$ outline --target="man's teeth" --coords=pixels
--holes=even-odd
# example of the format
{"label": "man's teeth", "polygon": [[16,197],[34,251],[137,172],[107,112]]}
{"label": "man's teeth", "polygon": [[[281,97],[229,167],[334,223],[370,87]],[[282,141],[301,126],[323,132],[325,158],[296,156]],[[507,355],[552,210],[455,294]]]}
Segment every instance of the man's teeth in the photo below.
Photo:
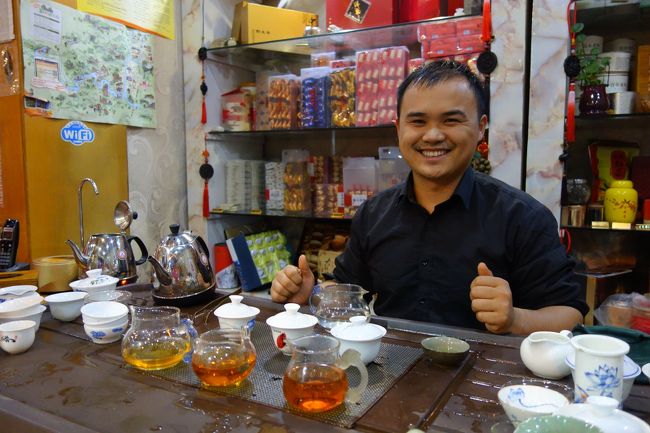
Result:
{"label": "man's teeth", "polygon": [[436,157],[441,156],[447,153],[447,150],[422,150],[421,153],[426,157]]}

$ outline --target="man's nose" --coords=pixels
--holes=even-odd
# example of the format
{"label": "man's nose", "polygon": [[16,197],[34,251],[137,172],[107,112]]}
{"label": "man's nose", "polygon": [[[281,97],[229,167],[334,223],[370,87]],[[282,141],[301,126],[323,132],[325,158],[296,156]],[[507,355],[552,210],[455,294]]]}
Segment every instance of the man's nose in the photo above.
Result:
{"label": "man's nose", "polygon": [[422,138],[424,142],[439,142],[444,140],[445,136],[442,130],[436,125],[434,125],[427,129]]}

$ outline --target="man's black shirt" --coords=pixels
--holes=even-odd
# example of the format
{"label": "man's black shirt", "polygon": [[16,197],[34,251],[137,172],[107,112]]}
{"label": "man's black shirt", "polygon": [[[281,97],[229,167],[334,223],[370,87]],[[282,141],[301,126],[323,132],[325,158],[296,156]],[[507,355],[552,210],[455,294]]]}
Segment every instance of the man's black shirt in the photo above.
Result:
{"label": "man's black shirt", "polygon": [[403,183],[380,193],[363,204],[352,221],[350,240],[344,252],[337,259],[334,274],[337,281],[357,284],[377,295],[373,310],[379,315],[481,329],[485,329],[471,309],[470,284],[477,275],[477,263],[484,261],[494,275],[508,281],[512,292],[514,306],[529,309],[558,305],[571,306],[585,315],[588,311],[583,291],[574,280],[573,270],[574,262],[569,258],[560,242],[555,217],[546,207],[527,194],[502,182],[468,168],[451,198],[435,207],[431,215],[417,203],[414,196],[412,175]]}

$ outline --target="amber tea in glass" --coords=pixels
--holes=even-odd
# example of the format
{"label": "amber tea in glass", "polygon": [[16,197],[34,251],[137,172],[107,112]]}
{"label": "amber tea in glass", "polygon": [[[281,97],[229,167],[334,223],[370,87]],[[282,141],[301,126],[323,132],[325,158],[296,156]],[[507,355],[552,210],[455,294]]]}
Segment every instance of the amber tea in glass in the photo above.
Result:
{"label": "amber tea in glass", "polygon": [[122,355],[126,362],[137,368],[145,370],[157,370],[172,367],[181,361],[190,348],[189,342],[183,338],[172,338],[159,341],[141,347],[134,345],[128,347],[123,350]]}
{"label": "amber tea in glass", "polygon": [[196,341],[196,347],[192,356],[192,369],[204,386],[224,386],[239,385],[252,371],[256,362],[256,354],[255,349],[249,337],[247,328],[240,328],[234,329],[222,328],[209,331],[201,335]]}
{"label": "amber tea in glass", "polygon": [[[340,343],[336,338],[324,335],[311,335],[298,338],[290,342],[291,351],[291,359],[283,377],[283,392],[288,404],[293,407],[303,411],[315,413],[330,410],[340,405],[345,401],[353,403],[358,402],[367,385],[368,377],[366,368],[361,359],[359,352],[350,349],[339,355]],[[344,370],[352,366],[359,370],[361,378],[360,385],[349,389],[348,379]]]}
{"label": "amber tea in glass", "polygon": [[346,374],[341,368],[329,365],[313,364],[300,364],[284,373],[283,392],[288,403],[292,406],[307,412],[320,412],[332,409],[339,405],[344,401],[348,386],[348,380]]}

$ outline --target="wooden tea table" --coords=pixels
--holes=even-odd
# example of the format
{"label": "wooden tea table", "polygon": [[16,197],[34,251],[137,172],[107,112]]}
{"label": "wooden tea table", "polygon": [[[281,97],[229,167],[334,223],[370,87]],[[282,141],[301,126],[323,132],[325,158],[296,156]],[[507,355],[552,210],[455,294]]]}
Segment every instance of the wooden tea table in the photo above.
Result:
{"label": "wooden tea table", "polygon": [[[0,433],[60,432],[128,432],[257,432],[261,433],[304,432],[403,432],[416,427],[428,432],[489,432],[492,425],[506,419],[496,397],[499,386],[514,378],[533,375],[522,364],[519,353],[520,338],[497,335],[412,321],[383,318],[372,318],[389,330],[383,342],[418,347],[421,339],[432,334],[443,334],[464,339],[472,345],[470,355],[457,367],[436,366],[423,358],[418,359],[373,406],[356,421],[351,429],[341,428],[284,410],[221,394],[125,367],[120,355],[120,344],[95,345],[85,336],[81,319],[68,323],[56,321],[46,311],[34,344],[29,351],[19,355],[0,354]],[[650,423],[650,385],[635,385],[625,404],[625,410]],[[217,306],[216,302],[208,308],[183,309],[184,313],[193,317],[199,332],[217,326],[216,318],[210,313]],[[244,303],[261,308],[258,323],[281,310],[282,306],[260,298],[245,298]],[[152,303],[149,290],[134,290],[134,301],[140,304]],[[570,378],[562,381],[570,386]]]}

